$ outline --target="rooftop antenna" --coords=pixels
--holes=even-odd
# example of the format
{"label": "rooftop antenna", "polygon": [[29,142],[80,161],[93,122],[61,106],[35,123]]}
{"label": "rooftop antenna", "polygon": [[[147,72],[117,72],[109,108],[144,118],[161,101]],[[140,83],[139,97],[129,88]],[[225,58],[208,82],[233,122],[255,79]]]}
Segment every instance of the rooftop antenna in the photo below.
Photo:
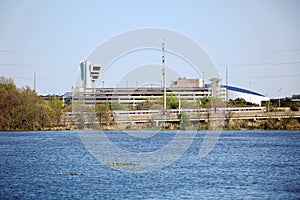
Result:
{"label": "rooftop antenna", "polygon": [[166,61],[165,63],[166,59],[165,61],[166,57],[166,52],[165,39],[163,39],[162,48],[163,54],[162,58],[163,68],[163,90],[164,100],[163,111],[163,115],[167,114],[166,113]]}

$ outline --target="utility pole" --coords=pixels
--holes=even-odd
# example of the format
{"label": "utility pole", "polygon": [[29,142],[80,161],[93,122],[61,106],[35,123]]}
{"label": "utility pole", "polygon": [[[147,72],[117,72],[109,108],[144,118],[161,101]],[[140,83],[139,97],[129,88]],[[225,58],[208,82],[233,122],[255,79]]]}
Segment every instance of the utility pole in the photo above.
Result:
{"label": "utility pole", "polygon": [[163,39],[162,48],[163,54],[162,58],[163,68],[163,90],[164,100],[163,111],[163,115],[167,114],[166,113],[166,54],[165,39]]}

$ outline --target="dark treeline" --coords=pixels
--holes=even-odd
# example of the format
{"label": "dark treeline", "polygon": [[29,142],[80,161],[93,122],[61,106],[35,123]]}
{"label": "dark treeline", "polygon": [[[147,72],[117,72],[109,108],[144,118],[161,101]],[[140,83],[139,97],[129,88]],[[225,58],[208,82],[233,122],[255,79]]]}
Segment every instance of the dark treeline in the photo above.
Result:
{"label": "dark treeline", "polygon": [[60,120],[63,113],[63,102],[59,99],[53,98],[55,97],[50,97],[48,101],[43,100],[36,93],[36,92],[27,87],[20,89],[17,88],[12,79],[0,77],[0,130],[34,130],[43,129],[46,127],[51,127],[60,125]]}

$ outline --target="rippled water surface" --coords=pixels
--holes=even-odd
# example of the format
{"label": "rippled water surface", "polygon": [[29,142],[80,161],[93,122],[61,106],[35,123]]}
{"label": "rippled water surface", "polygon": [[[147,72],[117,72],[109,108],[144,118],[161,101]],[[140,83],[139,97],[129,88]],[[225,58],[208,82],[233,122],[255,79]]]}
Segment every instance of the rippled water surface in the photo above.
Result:
{"label": "rippled water surface", "polygon": [[[168,166],[156,171],[138,174],[122,172],[107,166],[95,159],[84,146],[77,132],[67,131],[63,132],[0,132],[0,199],[205,199],[209,198],[222,199],[300,199],[300,131],[224,131],[213,150],[203,159],[198,158],[200,148],[206,132],[198,132],[192,144],[179,160]],[[120,131],[106,132],[107,136],[115,145],[132,152],[150,152],[164,147],[174,138],[175,132],[169,131],[163,131],[151,137],[137,138]]]}

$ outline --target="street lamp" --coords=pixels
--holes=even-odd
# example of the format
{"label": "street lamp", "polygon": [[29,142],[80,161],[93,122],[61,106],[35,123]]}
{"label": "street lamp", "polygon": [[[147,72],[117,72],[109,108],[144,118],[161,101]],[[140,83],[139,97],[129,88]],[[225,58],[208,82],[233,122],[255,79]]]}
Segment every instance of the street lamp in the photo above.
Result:
{"label": "street lamp", "polygon": [[[268,98],[268,107],[267,111],[270,112],[270,98]],[[266,93],[266,97],[268,97],[268,93]]]}
{"label": "street lamp", "polygon": [[280,109],[280,97],[279,96],[281,95],[279,95],[282,88],[281,87],[278,91],[278,106]]}
{"label": "street lamp", "polygon": [[252,103],[251,98],[252,93],[251,90],[251,86],[252,82],[249,82],[249,87],[250,95],[248,96],[250,96],[249,100],[250,98],[250,103]]}

